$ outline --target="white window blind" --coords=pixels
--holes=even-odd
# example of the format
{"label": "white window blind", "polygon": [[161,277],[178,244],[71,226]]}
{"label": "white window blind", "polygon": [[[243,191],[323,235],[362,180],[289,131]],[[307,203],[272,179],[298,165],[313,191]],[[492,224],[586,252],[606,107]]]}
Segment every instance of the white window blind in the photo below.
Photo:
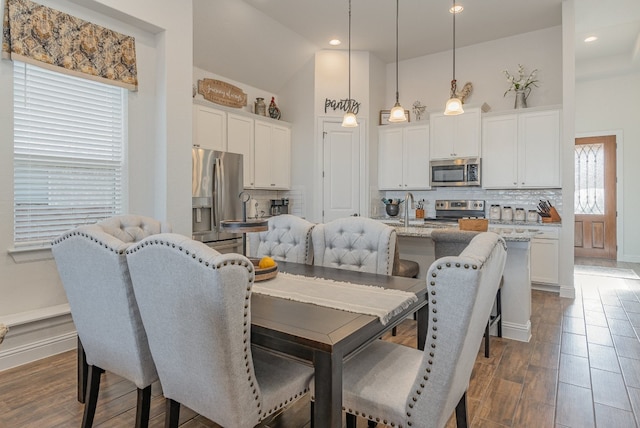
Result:
{"label": "white window blind", "polygon": [[63,232],[79,225],[91,223],[122,213],[125,198],[123,180],[125,164],[125,107],[126,91],[121,88],[50,71],[33,65],[14,61],[14,239],[16,247],[48,245],[49,241]]}

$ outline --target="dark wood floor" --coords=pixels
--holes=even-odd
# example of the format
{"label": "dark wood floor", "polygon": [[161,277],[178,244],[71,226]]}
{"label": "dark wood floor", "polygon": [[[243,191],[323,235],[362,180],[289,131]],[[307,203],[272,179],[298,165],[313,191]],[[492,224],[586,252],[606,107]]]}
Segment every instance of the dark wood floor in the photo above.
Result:
{"label": "dark wood floor", "polygon": [[[469,413],[472,427],[552,427],[556,428],[611,427],[640,427],[640,280],[578,274],[576,278],[576,299],[562,299],[553,293],[532,291],[532,341],[526,343],[492,337],[491,357],[487,359],[480,348],[468,391]],[[0,428],[80,427],[83,406],[76,401],[76,364],[74,352],[68,352],[0,373]],[[135,388],[131,383],[107,372],[103,377],[94,427],[133,427],[135,413]],[[299,428],[309,426],[309,403],[305,398],[261,427]],[[164,420],[164,401],[159,386],[154,385],[150,427],[162,427]],[[186,428],[219,427],[214,423],[183,407],[180,426]],[[416,346],[414,321],[405,321],[399,328],[398,336],[384,338],[410,346]],[[610,266],[632,269],[640,276],[640,264],[620,264],[590,260],[576,260],[576,264]],[[447,427],[455,427],[455,421],[452,417]],[[365,421],[361,420],[357,427],[366,427]]]}

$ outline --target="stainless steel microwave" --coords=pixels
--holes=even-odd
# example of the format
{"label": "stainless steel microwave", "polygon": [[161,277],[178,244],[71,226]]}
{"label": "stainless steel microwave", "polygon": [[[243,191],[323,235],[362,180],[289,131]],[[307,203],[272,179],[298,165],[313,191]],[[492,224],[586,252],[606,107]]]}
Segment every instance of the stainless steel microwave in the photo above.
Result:
{"label": "stainless steel microwave", "polygon": [[479,158],[458,158],[447,160],[435,160],[430,162],[430,183],[431,187],[444,187],[448,186],[452,187],[465,186],[480,186],[480,173],[481,171]]}

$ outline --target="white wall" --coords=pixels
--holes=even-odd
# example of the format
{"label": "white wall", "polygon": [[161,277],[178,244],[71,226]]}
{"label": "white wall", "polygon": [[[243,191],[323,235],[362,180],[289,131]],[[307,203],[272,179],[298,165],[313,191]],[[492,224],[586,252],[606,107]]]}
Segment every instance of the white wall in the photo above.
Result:
{"label": "white wall", "polygon": [[[485,102],[495,111],[512,109],[514,104],[513,93],[502,96],[509,85],[502,71],[506,69],[512,74],[516,72],[519,63],[525,66],[527,73],[538,68],[539,88],[534,88],[528,99],[528,107],[562,104],[562,31],[560,26],[456,49],[456,77],[459,89],[467,82],[473,82],[473,92],[465,103],[478,106]],[[450,82],[452,78],[452,52],[450,51],[399,62],[399,84],[400,102],[406,109],[410,109],[415,100],[419,100],[430,111],[444,110],[444,106],[450,94]],[[386,104],[392,106],[395,101],[396,72],[394,62],[387,66]]]}
{"label": "white wall", "polygon": [[[169,0],[142,0],[133,2],[126,0],[88,0],[73,2],[62,0],[45,0],[40,3],[136,37],[138,68],[140,85],[137,93],[129,93],[129,188],[128,201],[129,211],[170,221],[176,233],[191,234],[190,155],[191,135],[192,21],[191,2],[176,2]],[[5,251],[0,261],[0,321],[21,322],[19,326],[12,326],[0,353],[0,369],[41,356],[44,347],[56,353],[63,349],[54,345],[56,341],[75,344],[75,340],[69,341],[70,320],[60,320],[60,308],[67,303],[50,251],[44,250],[32,257],[39,260],[18,263]],[[0,60],[0,142],[0,225],[0,249],[13,248],[12,117],[12,62]],[[40,321],[37,328],[29,329],[30,319],[52,316],[50,323]],[[66,322],[69,326],[62,332],[60,326]]]}
{"label": "white wall", "polygon": [[[581,80],[576,83],[576,136],[611,135],[618,135],[617,161],[618,165],[618,186],[622,191],[622,195],[618,195],[618,201],[622,204],[617,207],[618,211],[618,222],[622,227],[618,234],[618,260],[630,262],[640,262],[640,224],[637,220],[640,209],[640,193],[636,187],[640,179],[640,170],[637,163],[640,158],[640,109],[636,100],[640,99],[640,73],[636,72],[623,75],[610,76],[591,80]],[[620,97],[627,99],[629,108],[621,108]]]}

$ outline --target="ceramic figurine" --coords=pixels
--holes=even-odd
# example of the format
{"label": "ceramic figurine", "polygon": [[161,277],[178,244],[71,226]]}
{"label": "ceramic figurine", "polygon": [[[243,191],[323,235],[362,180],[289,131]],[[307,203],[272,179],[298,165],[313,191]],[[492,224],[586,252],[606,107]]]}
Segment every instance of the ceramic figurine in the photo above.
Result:
{"label": "ceramic figurine", "polygon": [[281,117],[281,113],[278,107],[276,106],[274,97],[272,97],[268,110],[269,111],[269,115],[271,118],[279,120]]}

